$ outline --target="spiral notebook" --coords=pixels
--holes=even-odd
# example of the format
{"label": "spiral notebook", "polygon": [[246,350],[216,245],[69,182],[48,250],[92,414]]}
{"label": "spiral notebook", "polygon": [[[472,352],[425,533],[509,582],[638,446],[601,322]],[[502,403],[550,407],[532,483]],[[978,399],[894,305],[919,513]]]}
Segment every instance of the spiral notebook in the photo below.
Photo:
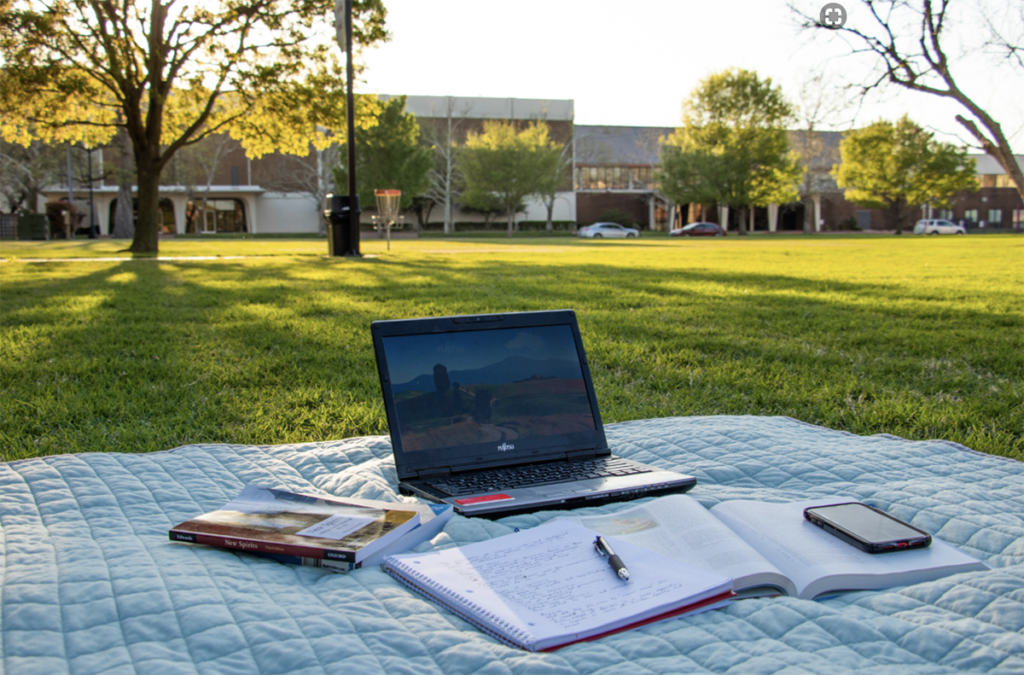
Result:
{"label": "spiral notebook", "polygon": [[732,579],[690,566],[614,538],[607,538],[630,572],[630,581],[622,581],[593,547],[597,533],[572,521],[554,520],[537,527],[487,541],[431,553],[388,556],[383,563],[386,573],[506,644],[530,651],[551,651],[579,641],[586,641],[691,613],[725,606],[732,596]]}

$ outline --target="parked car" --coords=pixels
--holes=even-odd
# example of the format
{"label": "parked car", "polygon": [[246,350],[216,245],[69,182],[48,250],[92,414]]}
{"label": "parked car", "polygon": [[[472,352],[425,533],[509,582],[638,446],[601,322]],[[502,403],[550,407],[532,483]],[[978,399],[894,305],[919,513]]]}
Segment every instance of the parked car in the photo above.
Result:
{"label": "parked car", "polygon": [[918,221],[915,225],[913,230],[914,234],[966,234],[966,227],[943,219],[926,219]]}
{"label": "parked car", "polygon": [[706,222],[695,222],[680,228],[674,229],[669,232],[670,236],[726,236],[726,233],[718,224]]}
{"label": "parked car", "polygon": [[628,228],[616,223],[612,223],[602,222],[579,228],[577,232],[577,237],[598,238],[636,238],[640,236],[639,230],[632,228]]}

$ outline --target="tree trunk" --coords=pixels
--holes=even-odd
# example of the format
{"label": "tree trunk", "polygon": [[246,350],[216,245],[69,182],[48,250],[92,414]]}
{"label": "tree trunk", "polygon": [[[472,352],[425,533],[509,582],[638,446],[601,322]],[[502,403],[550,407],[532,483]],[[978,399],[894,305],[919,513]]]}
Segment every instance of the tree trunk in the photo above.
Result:
{"label": "tree trunk", "polygon": [[161,214],[159,206],[159,189],[160,171],[143,166],[141,162],[137,162],[138,206],[138,217],[132,245],[128,249],[133,253],[157,253],[159,246],[159,235],[161,227]]}
{"label": "tree trunk", "polygon": [[902,222],[900,202],[899,200],[892,202],[891,209],[895,223],[895,235],[902,235]]}
{"label": "tree trunk", "polygon": [[552,195],[551,201],[545,200],[545,204],[547,211],[547,219],[545,229],[546,232],[551,233],[553,230],[553,211],[555,199]]}
{"label": "tree trunk", "polygon": [[747,222],[749,206],[741,206],[740,210],[738,228],[738,236],[747,236]]}
{"label": "tree trunk", "polygon": [[122,182],[119,186],[114,222],[111,232],[111,236],[116,239],[129,239],[134,237],[133,207],[132,202],[131,183],[130,179],[127,175],[122,178]]}
{"label": "tree trunk", "polygon": [[508,213],[508,238],[512,238],[514,230],[515,224],[515,211],[513,210]]}
{"label": "tree trunk", "polygon": [[117,172],[117,183],[119,188],[114,222],[111,228],[111,236],[116,239],[133,239],[135,231],[133,198],[132,197],[132,186],[134,173],[132,169],[132,147],[130,139],[126,133],[119,131],[116,137],[119,144],[119,168]]}

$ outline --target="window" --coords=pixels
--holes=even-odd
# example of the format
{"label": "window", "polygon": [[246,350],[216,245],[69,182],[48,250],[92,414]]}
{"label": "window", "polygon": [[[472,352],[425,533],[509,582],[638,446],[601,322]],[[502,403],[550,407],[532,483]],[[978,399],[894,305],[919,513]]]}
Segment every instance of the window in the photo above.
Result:
{"label": "window", "polygon": [[978,209],[965,209],[963,218],[970,225],[975,225],[978,221]]}
{"label": "window", "polygon": [[1002,209],[990,209],[988,212],[988,224],[991,226],[997,226],[997,227],[1002,225]]}
{"label": "window", "polygon": [[206,201],[204,210],[202,201],[196,202],[189,201],[186,206],[186,232],[193,233],[248,232],[244,208],[242,201],[237,199],[212,199]]}
{"label": "window", "polygon": [[633,189],[644,189],[652,186],[653,182],[653,169],[649,167],[645,167],[643,168],[636,168],[632,169],[633,183]]}
{"label": "window", "polygon": [[596,190],[629,189],[630,170],[628,167],[609,167],[582,167],[579,171],[579,188]]}
{"label": "window", "polygon": [[1002,188],[1011,188],[1015,187],[1010,178],[1009,174],[1001,174],[996,177],[996,181],[995,186]]}
{"label": "window", "polygon": [[942,209],[944,210],[939,210],[937,214],[939,218],[950,221],[954,220],[953,219],[953,211],[950,209]]}

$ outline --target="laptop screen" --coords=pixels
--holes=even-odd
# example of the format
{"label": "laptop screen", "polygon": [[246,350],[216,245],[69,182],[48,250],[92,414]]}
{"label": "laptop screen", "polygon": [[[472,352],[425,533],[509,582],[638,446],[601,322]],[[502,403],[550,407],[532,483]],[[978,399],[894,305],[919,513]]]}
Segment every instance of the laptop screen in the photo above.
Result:
{"label": "laptop screen", "polygon": [[403,451],[410,453],[456,447],[493,445],[497,452],[510,452],[534,443],[537,438],[594,432],[597,427],[572,328],[566,324],[393,336],[383,338],[397,427],[391,430],[400,436]]}

